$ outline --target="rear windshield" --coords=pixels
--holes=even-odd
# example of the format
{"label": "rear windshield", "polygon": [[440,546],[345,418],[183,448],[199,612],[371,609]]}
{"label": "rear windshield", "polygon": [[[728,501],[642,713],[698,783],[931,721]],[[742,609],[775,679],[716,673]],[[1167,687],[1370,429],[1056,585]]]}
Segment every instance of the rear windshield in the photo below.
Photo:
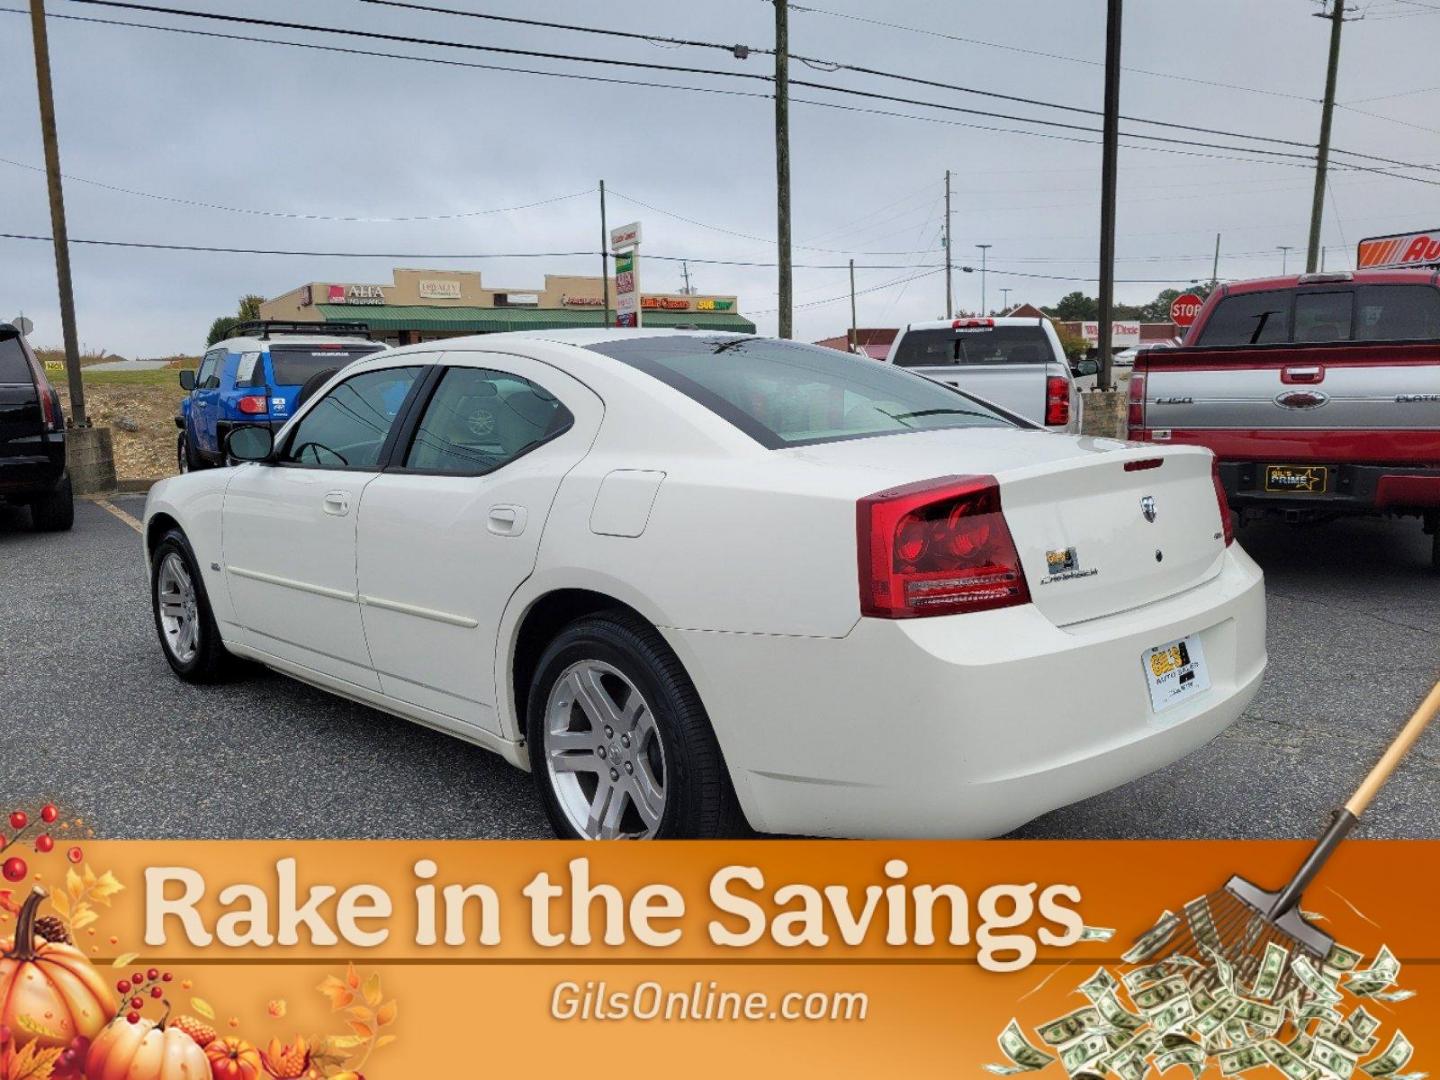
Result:
{"label": "rear windshield", "polygon": [[0,383],[20,383],[33,384],[33,377],[29,362],[18,336],[0,337]]}
{"label": "rear windshield", "polygon": [[589,348],[648,373],[714,412],[771,449],[920,430],[967,427],[1012,427],[1016,425],[1000,413],[947,386],[879,362],[820,347],[760,338],[684,336],[645,337],[597,344]]}
{"label": "rear windshield", "polygon": [[340,368],[357,359],[381,351],[382,345],[356,344],[339,347],[325,347],[317,345],[272,345],[270,351],[273,374],[276,385],[285,386],[302,386],[314,375],[324,371]]}
{"label": "rear windshield", "polygon": [[1041,326],[1006,326],[990,328],[942,328],[910,331],[904,334],[896,351],[894,363],[903,367],[937,366],[963,364],[1043,364],[1055,359],[1048,337]]}
{"label": "rear windshield", "polygon": [[1198,343],[1202,347],[1278,343],[1316,343],[1357,340],[1366,341],[1397,341],[1440,340],[1440,288],[1418,284],[1361,285],[1353,288],[1279,290],[1232,295],[1221,300],[1206,323]]}

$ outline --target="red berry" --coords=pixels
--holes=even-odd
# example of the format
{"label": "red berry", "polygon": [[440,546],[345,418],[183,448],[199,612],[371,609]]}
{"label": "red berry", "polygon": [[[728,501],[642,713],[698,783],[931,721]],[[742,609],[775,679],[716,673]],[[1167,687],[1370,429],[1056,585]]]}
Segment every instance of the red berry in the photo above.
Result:
{"label": "red berry", "polygon": [[83,860],[83,850],[78,846],[74,846],[67,850],[67,859],[72,863],[78,864]]}
{"label": "red berry", "polygon": [[160,975],[159,969],[153,967],[147,970],[146,976],[147,980],[154,981],[158,979]]}
{"label": "red berry", "polygon": [[16,856],[6,859],[0,870],[9,882],[18,882],[24,879],[28,872],[28,866],[24,859]]}
{"label": "red berry", "polygon": [[131,982],[138,988],[144,981],[144,976],[142,972],[136,971],[131,977]]}
{"label": "red berry", "polygon": [[126,1017],[127,1021],[132,1024],[137,1024],[140,1019],[140,1013],[131,1010]]}
{"label": "red berry", "polygon": [[52,837],[47,834],[41,834],[35,839],[34,846],[37,852],[44,853],[50,852],[54,846],[54,841]]}
{"label": "red berry", "polygon": [[46,804],[41,811],[41,818],[46,823],[52,823],[58,819],[58,808],[53,804]]}
{"label": "red berry", "polygon": [[160,999],[164,994],[163,988],[159,986],[154,986],[151,991],[151,997],[155,999]]}
{"label": "red berry", "polygon": [[9,819],[12,828],[18,831],[25,828],[29,823],[28,815],[22,810],[15,810],[10,814]]}
{"label": "red berry", "polygon": [[128,994],[131,988],[131,984],[127,979],[122,979],[117,982],[116,986],[117,992],[123,995]]}
{"label": "red berry", "polygon": [[173,980],[173,974],[167,971],[163,974],[162,979],[163,982],[169,982]]}
{"label": "red berry", "polygon": [[142,1009],[145,1003],[143,998],[139,996],[131,997],[130,1004],[133,1009]]}

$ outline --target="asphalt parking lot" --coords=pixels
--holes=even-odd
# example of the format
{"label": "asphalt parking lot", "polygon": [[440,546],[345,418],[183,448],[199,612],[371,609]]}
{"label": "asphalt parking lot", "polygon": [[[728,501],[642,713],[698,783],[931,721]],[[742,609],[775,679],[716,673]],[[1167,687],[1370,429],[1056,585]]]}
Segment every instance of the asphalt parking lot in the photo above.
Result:
{"label": "asphalt parking lot", "polygon": [[[0,789],[18,804],[54,798],[107,837],[525,838],[549,835],[527,776],[479,749],[265,672],[223,687],[191,687],[172,677],[155,641],[137,532],[100,504],[81,503],[72,534],[32,534],[25,513],[0,507]],[[1016,833],[1029,838],[1288,838],[1314,835],[1440,673],[1440,577],[1427,569],[1429,542],[1415,522],[1357,521],[1318,527],[1249,526],[1239,538],[1267,571],[1270,665],[1264,688],[1241,721],[1209,746],[1170,767],[1118,790],[1051,813]],[[1429,733],[1372,809],[1363,836],[1440,839],[1440,731]],[[112,504],[138,518],[144,499],[120,495]]]}

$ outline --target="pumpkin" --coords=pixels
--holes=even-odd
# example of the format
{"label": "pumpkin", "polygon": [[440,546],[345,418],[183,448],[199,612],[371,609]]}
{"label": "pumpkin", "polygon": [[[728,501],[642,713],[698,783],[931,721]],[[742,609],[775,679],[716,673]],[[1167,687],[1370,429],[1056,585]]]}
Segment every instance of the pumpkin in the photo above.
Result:
{"label": "pumpkin", "polygon": [[262,1072],[260,1053],[254,1046],[236,1036],[213,1039],[205,1048],[214,1080],[260,1080],[266,1075]]}
{"label": "pumpkin", "polygon": [[144,1019],[132,1023],[122,1016],[114,1020],[98,1035],[90,1048],[85,1067],[86,1080],[211,1080],[211,1067],[205,1051],[180,1028]]}
{"label": "pumpkin", "polygon": [[19,915],[14,940],[6,943],[0,961],[0,1024],[9,1029],[17,1047],[34,1040],[42,1047],[66,1047],[78,1036],[93,1040],[117,1009],[111,990],[77,947],[48,940],[35,934],[36,911],[46,892],[37,886],[25,902]]}

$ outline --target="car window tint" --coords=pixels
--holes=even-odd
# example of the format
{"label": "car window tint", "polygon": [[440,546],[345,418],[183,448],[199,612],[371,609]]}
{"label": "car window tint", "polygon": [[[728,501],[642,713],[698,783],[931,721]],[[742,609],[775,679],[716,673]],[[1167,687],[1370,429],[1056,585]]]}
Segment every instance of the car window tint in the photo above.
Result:
{"label": "car window tint", "polygon": [[206,353],[195,378],[195,385],[197,389],[213,389],[219,387],[219,379],[217,370],[219,363],[225,355],[223,351]]}
{"label": "car window tint", "polygon": [[280,459],[287,463],[313,467],[363,469],[376,467],[387,436],[419,371],[420,367],[404,367],[361,373],[336,386],[313,406],[299,422]]}
{"label": "car window tint", "polygon": [[1351,336],[1352,317],[1354,297],[1353,292],[1346,290],[1297,294],[1295,301],[1295,326],[1293,341],[1298,342],[1328,342],[1349,340]]}
{"label": "car window tint", "polygon": [[1360,340],[1440,340],[1440,290],[1428,285],[1410,285],[1367,285],[1356,289],[1355,339]]}
{"label": "car window tint", "polygon": [[318,372],[338,370],[353,361],[381,350],[382,346],[375,344],[362,344],[346,345],[317,343],[313,344],[272,344],[270,348],[271,366],[276,386],[302,386]]}
{"label": "car window tint", "polygon": [[821,347],[759,338],[668,335],[603,342],[588,347],[646,372],[714,412],[767,447],[776,448],[938,428],[1015,426],[1006,417],[954,388],[891,365]]}
{"label": "car window tint", "polygon": [[952,365],[1043,364],[1055,358],[1048,336],[1041,326],[1021,326],[940,328],[916,330],[905,333],[896,349],[894,363],[903,367]]}
{"label": "car window tint", "polygon": [[405,468],[459,475],[476,475],[496,470],[534,446],[569,428],[573,415],[543,387],[517,376],[494,370],[458,367],[447,370],[426,408],[405,461]]}
{"label": "car window tint", "polygon": [[257,351],[249,351],[241,354],[236,373],[236,386],[241,387],[250,387],[264,385],[263,368],[259,363],[261,353]]}
{"label": "car window tint", "polygon": [[1249,345],[1283,342],[1287,339],[1291,292],[1277,290],[1227,296],[1220,301],[1206,322],[1198,344],[1204,346]]}
{"label": "car window tint", "polygon": [[34,382],[28,359],[18,336],[0,338],[0,383],[22,383],[29,384]]}

